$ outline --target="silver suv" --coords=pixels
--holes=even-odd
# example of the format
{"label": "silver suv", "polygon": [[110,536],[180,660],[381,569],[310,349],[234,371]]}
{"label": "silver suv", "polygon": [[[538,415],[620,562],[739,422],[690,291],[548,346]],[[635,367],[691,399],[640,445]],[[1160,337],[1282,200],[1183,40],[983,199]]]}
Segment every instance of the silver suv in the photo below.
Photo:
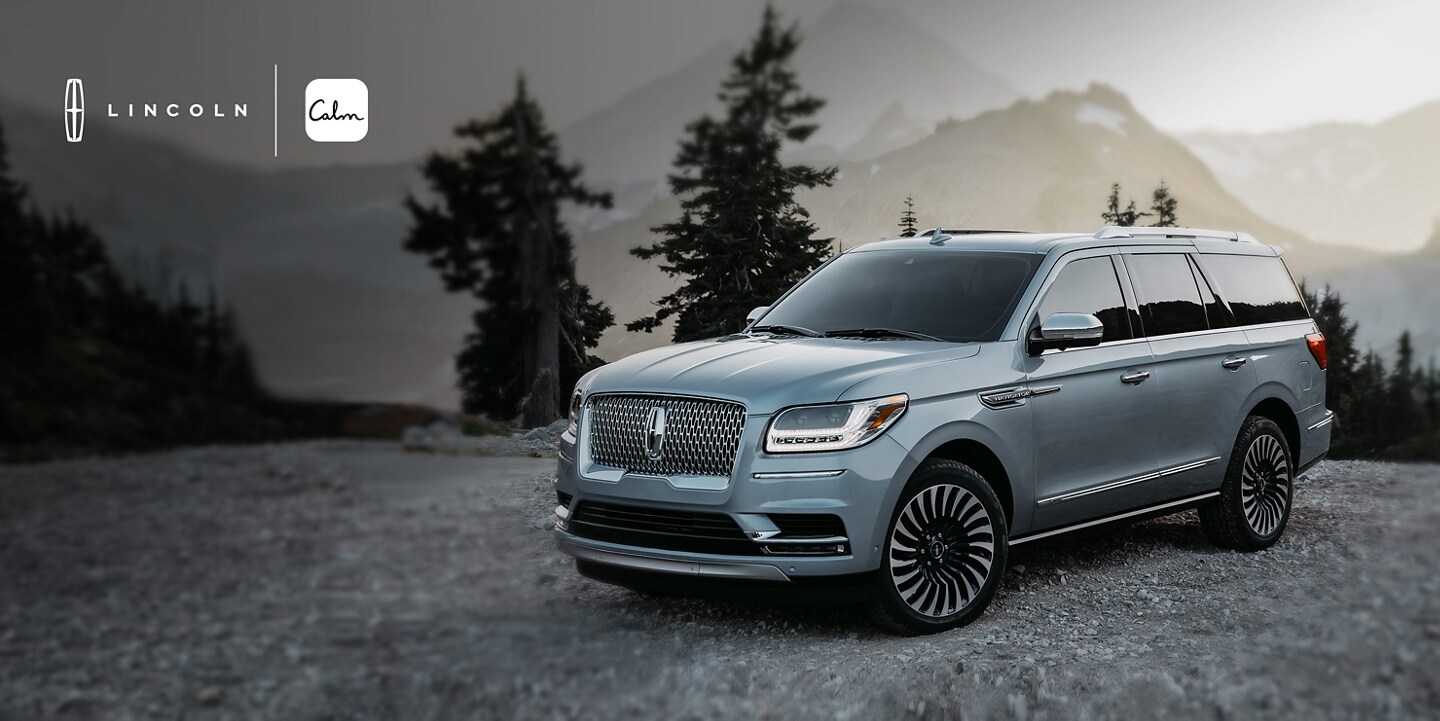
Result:
{"label": "silver suv", "polygon": [[1326,346],[1277,250],[1241,233],[1192,229],[1107,227],[1091,235],[942,230],[860,246],[832,258],[769,307],[755,309],[739,334],[641,352],[582,377],[570,402],[570,428],[562,437],[557,482],[556,541],[588,577],[652,593],[693,592],[735,597],[778,588],[789,598],[865,602],[879,625],[898,633],[929,633],[964,625],[981,614],[995,593],[1011,546],[1103,524],[1196,509],[1209,539],[1228,548],[1254,552],[1278,542],[1291,510],[1295,477],[1327,454],[1333,415],[1325,406]]}

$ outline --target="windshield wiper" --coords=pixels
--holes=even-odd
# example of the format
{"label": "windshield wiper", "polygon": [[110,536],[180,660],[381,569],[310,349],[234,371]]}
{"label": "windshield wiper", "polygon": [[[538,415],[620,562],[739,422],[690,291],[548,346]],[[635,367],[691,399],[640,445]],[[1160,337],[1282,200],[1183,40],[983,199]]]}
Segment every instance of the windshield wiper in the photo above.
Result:
{"label": "windshield wiper", "polygon": [[794,335],[815,338],[824,337],[821,333],[815,331],[804,327],[788,325],[773,324],[771,325],[762,325],[751,328],[749,332],[765,332]]}
{"label": "windshield wiper", "polygon": [[865,338],[888,337],[900,337],[918,340],[945,342],[943,338],[908,330],[877,327],[843,330],[834,330],[825,332],[823,337],[858,337]]}

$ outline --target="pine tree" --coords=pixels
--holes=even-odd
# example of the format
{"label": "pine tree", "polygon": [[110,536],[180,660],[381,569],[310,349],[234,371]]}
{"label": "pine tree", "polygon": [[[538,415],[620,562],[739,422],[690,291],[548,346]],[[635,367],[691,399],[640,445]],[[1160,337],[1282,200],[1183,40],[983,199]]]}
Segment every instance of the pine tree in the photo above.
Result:
{"label": "pine tree", "polygon": [[100,237],[88,224],[72,215],[50,216],[28,206],[27,191],[8,175],[3,137],[0,133],[0,429],[0,452],[43,456],[48,448],[132,449],[179,443],[274,437],[279,424],[260,407],[269,401],[254,383],[244,348],[228,323],[214,330],[214,341],[222,350],[215,358],[230,371],[214,379],[204,371],[207,341],[199,306],[191,302],[183,284],[177,297],[152,295],[122,279]]}
{"label": "pine tree", "polygon": [[1310,291],[1302,281],[1300,288],[1317,326],[1326,339],[1327,353],[1327,390],[1331,408],[1338,408],[1353,396],[1353,384],[1359,358],[1356,343],[1357,326],[1345,313],[1345,302],[1337,292],[1327,286],[1317,293]]}
{"label": "pine tree", "polygon": [[1178,219],[1176,213],[1178,202],[1172,195],[1162,179],[1159,185],[1152,193],[1152,204],[1151,209],[1156,219],[1151,227],[1178,227]]}
{"label": "pine tree", "polygon": [[655,244],[631,250],[642,259],[660,257],[663,272],[685,279],[680,288],[658,300],[655,314],[627,323],[628,330],[651,332],[674,315],[673,339],[678,342],[718,336],[738,329],[750,308],[771,303],[830,255],[830,240],[813,238],[816,228],[795,198],[796,189],[830,185],[837,171],[780,163],[780,150],[785,142],[803,142],[815,132],[816,125],[804,122],[822,108],[823,100],[803,94],[790,63],[801,40],[796,25],[781,29],[777,11],[767,5],[759,34],[733,61],[731,74],[723,83],[719,96],[725,108],[723,118],[703,117],[689,125],[675,161],[678,171],[669,177],[671,190],[682,200],[680,219],[651,229],[664,237]]}
{"label": "pine tree", "polygon": [[7,366],[13,367],[25,361],[21,358],[38,348],[44,336],[48,321],[46,309],[42,303],[39,272],[35,262],[34,245],[31,231],[32,219],[26,209],[28,192],[24,186],[10,178],[7,148],[2,127],[0,129],[0,395],[8,384],[5,371]]}
{"label": "pine tree", "polygon": [[415,221],[404,247],[428,256],[452,292],[471,292],[484,306],[474,314],[474,328],[457,359],[465,410],[507,419],[519,416],[526,426],[542,426],[561,416],[561,393],[584,372],[600,362],[587,351],[598,344],[600,334],[613,323],[613,315],[604,305],[591,300],[589,290],[576,281],[572,238],[559,219],[561,203],[609,208],[611,196],[592,191],[580,182],[581,167],[562,163],[557,138],[546,128],[540,108],[528,95],[523,79],[519,78],[514,99],[491,118],[463,123],[454,133],[470,145],[457,155],[432,154],[422,169],[440,205],[426,205],[411,196],[404,203]]}
{"label": "pine tree", "polygon": [[1358,366],[1355,378],[1352,403],[1341,409],[1337,409],[1337,425],[1341,425],[1345,430],[1343,435],[1336,438],[1341,443],[1335,445],[1335,456],[1339,458],[1377,458],[1394,443],[1394,431],[1385,400],[1387,393],[1387,374],[1383,363],[1377,354],[1372,351],[1367,353],[1362,363]]}
{"label": "pine tree", "polygon": [[1421,393],[1421,408],[1423,412],[1423,430],[1417,441],[1415,451],[1412,455],[1416,460],[1440,461],[1440,370],[1432,359],[1427,369],[1423,374],[1423,381]]}
{"label": "pine tree", "polygon": [[916,235],[918,231],[916,215],[914,211],[914,204],[912,195],[907,194],[904,203],[905,207],[902,212],[899,226],[901,230],[900,237],[912,237]]}
{"label": "pine tree", "polygon": [[1389,436],[1396,446],[1402,445],[1401,441],[1417,436],[1420,432],[1420,409],[1417,394],[1419,387],[1414,360],[1414,350],[1409,331],[1404,331],[1398,339],[1395,366],[1388,379],[1385,396],[1388,406],[1386,415],[1390,432]]}
{"label": "pine tree", "polygon": [[1138,225],[1140,218],[1149,216],[1150,213],[1139,211],[1132,199],[1124,210],[1120,209],[1120,187],[1119,183],[1114,183],[1107,201],[1107,208],[1101,213],[1102,221],[1107,225],[1116,226],[1133,227]]}
{"label": "pine tree", "polygon": [[1427,419],[1432,431],[1440,430],[1440,369],[1432,357],[1426,376],[1423,405]]}
{"label": "pine tree", "polygon": [[1327,355],[1326,387],[1327,391],[1326,405],[1340,416],[1341,422],[1334,427],[1332,441],[1332,456],[1338,458],[1353,457],[1357,450],[1351,435],[1359,428],[1351,424],[1359,405],[1373,403],[1373,398],[1356,396],[1359,360],[1356,343],[1357,326],[1345,313],[1345,302],[1337,292],[1327,286],[1318,292],[1311,292],[1302,281],[1300,289],[1320,331],[1326,337]]}

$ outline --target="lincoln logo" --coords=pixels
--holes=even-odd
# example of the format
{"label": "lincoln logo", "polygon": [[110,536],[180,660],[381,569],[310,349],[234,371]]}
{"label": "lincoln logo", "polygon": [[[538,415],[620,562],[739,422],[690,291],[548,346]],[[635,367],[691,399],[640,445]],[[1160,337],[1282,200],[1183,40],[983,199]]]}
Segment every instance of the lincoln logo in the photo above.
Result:
{"label": "lincoln logo", "polygon": [[649,460],[656,461],[662,459],[666,430],[666,409],[662,406],[651,407],[647,424],[646,447],[646,455]]}
{"label": "lincoln logo", "polygon": [[[231,118],[241,120],[248,118],[248,103],[239,103],[159,102],[100,102],[95,105],[102,112],[97,118],[147,121],[151,119],[210,118]],[[86,105],[83,81],[78,78],[67,79],[65,96],[64,117],[67,142],[78,143],[82,141],[86,122]],[[102,87],[101,98],[106,101]]]}
{"label": "lincoln logo", "polygon": [[81,142],[83,136],[85,103],[84,99],[83,84],[80,79],[69,79],[66,86],[65,101],[65,121],[66,135],[68,142],[75,143]]}

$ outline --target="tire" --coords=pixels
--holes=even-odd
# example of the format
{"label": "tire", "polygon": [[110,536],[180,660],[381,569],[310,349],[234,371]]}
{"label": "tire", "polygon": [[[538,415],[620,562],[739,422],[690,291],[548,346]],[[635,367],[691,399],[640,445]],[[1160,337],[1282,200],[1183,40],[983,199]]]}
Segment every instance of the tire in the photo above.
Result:
{"label": "tire", "polygon": [[1292,451],[1279,426],[1267,417],[1250,416],[1246,420],[1237,439],[1218,499],[1198,509],[1202,527],[1210,540],[1221,547],[1250,552],[1266,549],[1278,542],[1286,527],[1293,503],[1295,467]]}
{"label": "tire", "polygon": [[1008,552],[1008,528],[1001,504],[989,483],[971,467],[949,459],[932,459],[921,464],[902,491],[883,540],[885,551],[868,608],[872,620],[884,630],[906,636],[941,632],[966,625],[982,614],[993,598],[1005,569]]}

